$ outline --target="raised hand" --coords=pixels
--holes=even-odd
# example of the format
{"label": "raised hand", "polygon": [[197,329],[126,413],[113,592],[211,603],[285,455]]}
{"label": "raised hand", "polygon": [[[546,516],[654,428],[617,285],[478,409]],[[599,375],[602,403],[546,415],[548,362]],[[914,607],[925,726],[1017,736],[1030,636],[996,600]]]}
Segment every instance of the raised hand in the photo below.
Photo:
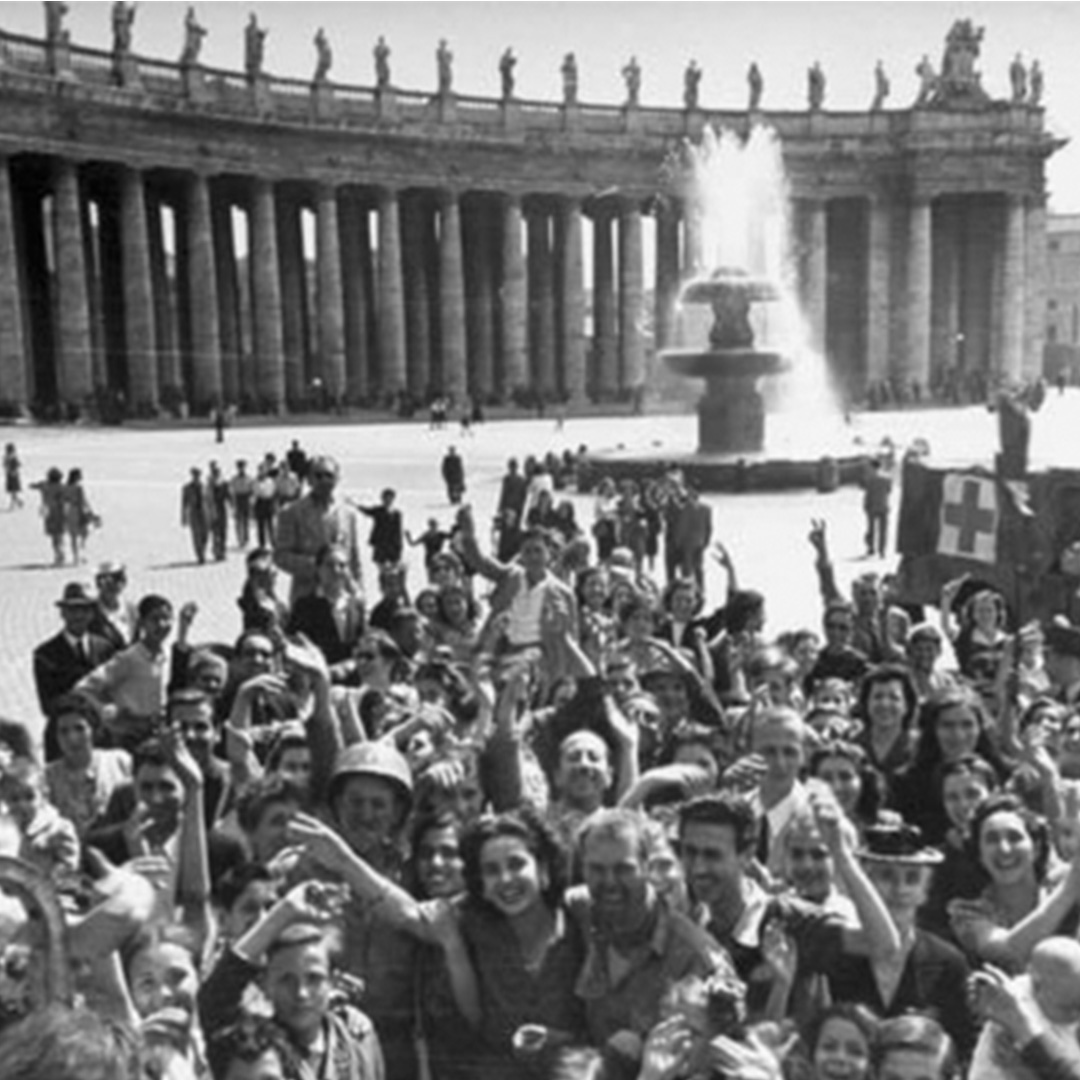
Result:
{"label": "raised hand", "polygon": [[798,952],[796,944],[792,937],[787,934],[779,921],[774,919],[765,926],[761,939],[761,950],[766,963],[775,977],[788,986],[793,985],[798,965]]}
{"label": "raised hand", "polygon": [[827,543],[826,522],[822,519],[811,519],[811,527],[808,536],[808,540],[814,548],[819,554],[823,554],[826,548]]}
{"label": "raised hand", "polygon": [[683,1074],[689,1063],[694,1043],[694,1035],[685,1017],[677,1014],[657,1024],[650,1032],[644,1048],[639,1080],[671,1080]]}
{"label": "raised hand", "polygon": [[339,872],[343,864],[351,855],[345,840],[323,822],[309,814],[297,813],[290,820],[286,828],[286,838],[289,845],[303,849],[305,853],[314,859],[327,870]]}

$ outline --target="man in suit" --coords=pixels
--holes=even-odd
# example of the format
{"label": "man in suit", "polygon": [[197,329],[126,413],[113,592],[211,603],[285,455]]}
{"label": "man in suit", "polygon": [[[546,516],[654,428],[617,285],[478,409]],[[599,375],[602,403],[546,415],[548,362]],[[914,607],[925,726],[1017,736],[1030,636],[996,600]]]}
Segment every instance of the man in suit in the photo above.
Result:
{"label": "man in suit", "polygon": [[[51,715],[53,705],[60,697],[69,692],[78,681],[113,655],[117,649],[108,640],[90,631],[90,626],[98,610],[97,601],[82,583],[73,582],[65,586],[62,597],[57,603],[64,625],[63,631],[36,647],[33,654],[34,677],[40,706],[46,716]],[[51,758],[49,750],[46,746],[46,757]]]}
{"label": "man in suit", "polygon": [[208,488],[203,482],[200,468],[192,468],[190,472],[191,480],[181,488],[181,525],[190,529],[194,549],[199,564],[205,563],[207,549],[213,517],[213,509]]}
{"label": "man in suit", "polygon": [[679,552],[679,566],[683,576],[695,580],[699,589],[704,589],[704,556],[712,537],[712,520],[711,509],[700,501],[698,491],[688,487],[681,509],[677,530],[677,541]]}

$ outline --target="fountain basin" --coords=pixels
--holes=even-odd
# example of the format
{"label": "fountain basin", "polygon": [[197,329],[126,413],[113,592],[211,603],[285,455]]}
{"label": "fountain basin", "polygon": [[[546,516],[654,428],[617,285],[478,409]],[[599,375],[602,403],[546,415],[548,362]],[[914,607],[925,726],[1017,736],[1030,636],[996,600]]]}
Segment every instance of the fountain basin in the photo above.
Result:
{"label": "fountain basin", "polygon": [[713,379],[740,378],[755,378],[780,372],[789,365],[780,353],[756,350],[752,348],[729,348],[720,350],[680,349],[666,349],[661,354],[661,359],[674,371],[685,377]]}

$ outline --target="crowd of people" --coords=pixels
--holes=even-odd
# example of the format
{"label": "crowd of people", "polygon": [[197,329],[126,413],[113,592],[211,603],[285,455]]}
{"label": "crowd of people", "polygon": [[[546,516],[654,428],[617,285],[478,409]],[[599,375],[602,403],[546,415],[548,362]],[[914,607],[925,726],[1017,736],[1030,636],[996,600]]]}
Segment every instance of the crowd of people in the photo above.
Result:
{"label": "crowd of people", "polygon": [[[70,579],[57,599],[59,630],[32,653],[45,737],[37,747],[22,722],[0,723],[0,1077],[132,1080],[472,1080],[546,1077],[615,1080],[936,1080],[1080,1077],[1080,628],[1015,624],[1000,594],[970,577],[950,582],[935,613],[900,604],[887,577],[862,573],[845,596],[837,584],[825,521],[811,522],[804,566],[821,584],[821,626],[770,626],[765,594],[742,583],[705,504],[676,470],[648,485],[601,483],[585,523],[562,492],[574,482],[574,455],[507,465],[489,541],[465,498],[464,467],[442,468],[454,522],[412,533],[392,488],[370,506],[344,498],[337,462],[298,446],[226,478],[216,464],[184,485],[181,509],[199,560],[244,551],[234,635],[224,642],[200,636],[198,606],[179,597],[139,595],[123,564],[101,563],[93,584]],[[422,548],[425,580],[413,588],[402,567],[407,544]],[[707,560],[723,570],[724,596],[705,595]],[[362,581],[363,545],[377,567],[377,582]]]}

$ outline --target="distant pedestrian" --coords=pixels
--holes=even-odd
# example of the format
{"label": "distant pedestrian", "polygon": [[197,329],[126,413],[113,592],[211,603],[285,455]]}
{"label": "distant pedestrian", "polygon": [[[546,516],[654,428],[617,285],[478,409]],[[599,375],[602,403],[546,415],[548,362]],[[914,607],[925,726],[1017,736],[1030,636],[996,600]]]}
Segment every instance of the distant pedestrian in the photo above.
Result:
{"label": "distant pedestrian", "polygon": [[215,442],[219,443],[223,443],[226,424],[226,413],[223,407],[219,406],[214,409]]}
{"label": "distant pedestrian", "polygon": [[198,563],[205,564],[212,517],[209,494],[199,468],[191,468],[189,482],[183,485],[181,492],[181,524],[190,530],[194,550]]}
{"label": "distant pedestrian", "polygon": [[276,490],[277,470],[264,462],[259,469],[259,474],[254,486],[254,501],[253,505],[257,534],[257,543],[259,548],[272,548],[275,542],[277,501]]}
{"label": "distant pedestrian", "polygon": [[389,488],[382,491],[379,505],[365,506],[355,503],[351,504],[373,522],[368,542],[372,550],[372,558],[377,566],[389,565],[394,567],[402,561],[404,542],[403,521],[401,511],[394,506],[396,492]]}
{"label": "distant pedestrian", "polygon": [[32,483],[31,487],[39,491],[41,498],[41,512],[45,532],[53,546],[54,565],[63,565],[65,561],[64,542],[66,527],[65,504],[65,485],[62,471],[54,466],[48,470],[45,480]]}
{"label": "distant pedestrian", "polygon": [[459,505],[466,490],[464,464],[455,447],[450,447],[443,459],[441,469],[442,477],[446,486],[448,499],[452,505]]}
{"label": "distant pedestrian", "polygon": [[230,491],[234,516],[237,544],[242,549],[247,549],[250,542],[250,525],[254,498],[255,480],[247,471],[247,462],[243,459],[236,461],[236,471],[230,482]]}
{"label": "distant pedestrian", "polygon": [[100,524],[100,519],[91,508],[83,483],[83,475],[80,469],[76,468],[69,471],[64,493],[64,519],[65,529],[71,548],[72,561],[75,565],[85,562],[85,546],[91,528]]}
{"label": "distant pedestrian", "polygon": [[867,558],[876,555],[883,558],[886,551],[892,484],[892,479],[879,458],[873,458],[870,463],[868,471],[863,483],[864,490],[863,507],[866,523],[865,541]]}
{"label": "distant pedestrian", "polygon": [[211,530],[213,554],[216,561],[222,561],[226,558],[229,515],[232,500],[230,483],[221,472],[217,462],[210,462],[207,484],[211,510]]}
{"label": "distant pedestrian", "polygon": [[5,489],[9,497],[9,509],[21,508],[23,504],[22,496],[21,463],[14,444],[9,442],[5,447],[3,462],[5,481]]}
{"label": "distant pedestrian", "polygon": [[307,454],[300,445],[299,440],[294,439],[285,455],[285,459],[291,472],[302,482],[307,478],[309,459]]}

